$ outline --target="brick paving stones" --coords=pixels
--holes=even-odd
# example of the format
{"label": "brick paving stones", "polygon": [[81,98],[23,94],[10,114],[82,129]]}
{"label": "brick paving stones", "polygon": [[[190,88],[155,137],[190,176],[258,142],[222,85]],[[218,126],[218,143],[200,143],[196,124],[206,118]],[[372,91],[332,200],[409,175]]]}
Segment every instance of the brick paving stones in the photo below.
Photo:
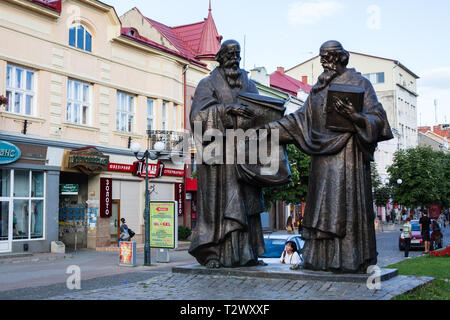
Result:
{"label": "brick paving stones", "polygon": [[364,300],[388,299],[431,281],[433,279],[428,277],[399,276],[381,283],[381,290],[369,290],[363,283],[352,283],[296,280],[271,279],[239,277],[173,274],[168,272],[144,281],[127,285],[116,286],[86,291],[74,291],[68,294],[50,298],[60,300],[110,299],[125,300],[174,300],[189,297],[190,300],[222,300],[226,299],[247,300],[276,300],[280,299],[295,300],[317,299]]}

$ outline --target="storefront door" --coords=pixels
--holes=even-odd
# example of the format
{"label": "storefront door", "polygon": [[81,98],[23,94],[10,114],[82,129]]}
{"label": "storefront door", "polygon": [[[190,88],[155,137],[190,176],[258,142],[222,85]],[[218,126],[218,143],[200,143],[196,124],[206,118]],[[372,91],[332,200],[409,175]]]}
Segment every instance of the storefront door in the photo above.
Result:
{"label": "storefront door", "polygon": [[110,218],[110,226],[111,242],[112,244],[117,243],[120,236],[120,200],[113,200],[112,203],[112,215]]}
{"label": "storefront door", "polygon": [[8,200],[3,200],[2,201],[0,197],[0,253],[6,253],[12,251],[12,241],[13,225],[11,222],[13,221],[12,212],[13,211],[11,207],[12,206],[12,202]]}

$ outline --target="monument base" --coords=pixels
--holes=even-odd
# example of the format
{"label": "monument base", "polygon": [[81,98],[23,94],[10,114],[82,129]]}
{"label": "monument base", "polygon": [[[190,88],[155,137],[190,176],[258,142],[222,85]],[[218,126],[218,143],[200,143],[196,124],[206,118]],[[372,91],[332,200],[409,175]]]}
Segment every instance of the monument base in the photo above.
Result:
{"label": "monument base", "polygon": [[[182,266],[178,266],[171,269],[173,273],[177,273],[203,275],[219,275],[226,276],[249,277],[297,280],[313,280],[320,281],[343,282],[367,282],[368,278],[373,276],[376,274],[338,274],[330,272],[316,271],[302,269],[290,270],[291,265],[279,264],[272,264],[270,263],[266,266],[243,267],[231,268],[227,268],[209,269],[199,264],[194,264]],[[380,281],[386,281],[398,275],[398,269],[381,269]]]}

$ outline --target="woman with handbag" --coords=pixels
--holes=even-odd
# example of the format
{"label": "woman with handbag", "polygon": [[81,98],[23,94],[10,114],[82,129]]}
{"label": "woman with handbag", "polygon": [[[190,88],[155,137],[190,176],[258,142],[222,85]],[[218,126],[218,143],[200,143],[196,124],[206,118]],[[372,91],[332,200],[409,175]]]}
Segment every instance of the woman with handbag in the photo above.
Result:
{"label": "woman with handbag", "polygon": [[131,237],[130,239],[129,229],[125,222],[125,220],[124,218],[120,218],[121,222],[122,223],[120,227],[120,241],[130,241]]}

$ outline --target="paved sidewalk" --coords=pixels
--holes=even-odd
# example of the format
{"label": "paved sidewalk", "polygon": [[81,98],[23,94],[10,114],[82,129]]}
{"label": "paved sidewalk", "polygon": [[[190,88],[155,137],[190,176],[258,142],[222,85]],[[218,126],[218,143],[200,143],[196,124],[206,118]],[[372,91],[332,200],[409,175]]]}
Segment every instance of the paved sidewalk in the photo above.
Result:
{"label": "paved sidewalk", "polygon": [[0,265],[18,264],[27,263],[39,262],[46,261],[53,261],[63,259],[68,259],[73,257],[73,255],[69,253],[62,254],[48,253],[36,253],[34,254],[26,254],[6,255],[0,256]]}
{"label": "paved sidewalk", "polygon": [[381,290],[369,290],[365,283],[351,283],[335,282],[270,279],[262,279],[246,277],[213,276],[197,275],[188,275],[173,273],[166,273],[147,280],[132,284],[116,286],[93,290],[83,291],[77,291],[67,294],[50,298],[52,300],[184,300],[188,297],[188,300],[389,300],[395,296],[409,291],[434,279],[429,277],[399,276],[381,283]]}

